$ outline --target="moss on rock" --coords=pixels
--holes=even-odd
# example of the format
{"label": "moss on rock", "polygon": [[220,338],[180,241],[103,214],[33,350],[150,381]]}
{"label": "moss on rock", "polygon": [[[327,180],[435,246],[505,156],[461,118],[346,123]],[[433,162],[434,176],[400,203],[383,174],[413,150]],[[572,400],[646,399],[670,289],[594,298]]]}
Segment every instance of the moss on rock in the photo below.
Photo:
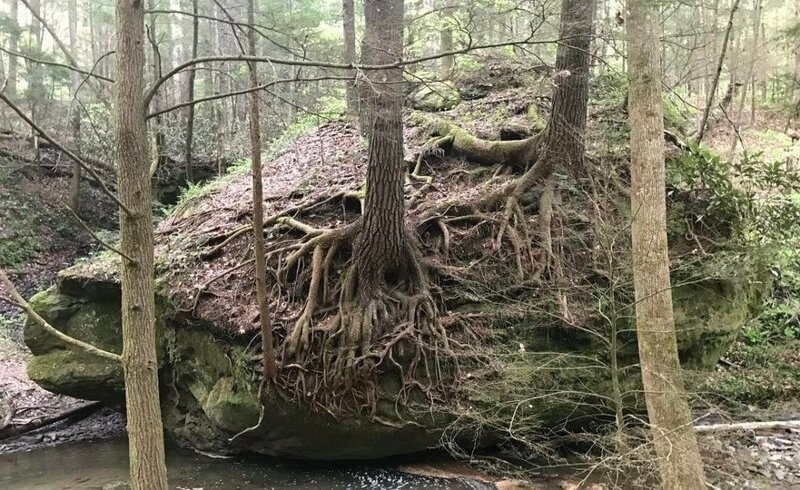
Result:
{"label": "moss on rock", "polygon": [[78,398],[90,400],[99,400],[113,406],[121,406],[124,402],[124,384],[122,366],[105,359],[80,352],[68,350],[53,350],[44,354],[34,356],[28,364],[27,372],[30,379],[49,391]]}
{"label": "moss on rock", "polygon": [[460,95],[458,90],[451,82],[430,82],[424,84],[409,96],[410,106],[418,110],[428,112],[437,112],[451,109],[460,103]]}

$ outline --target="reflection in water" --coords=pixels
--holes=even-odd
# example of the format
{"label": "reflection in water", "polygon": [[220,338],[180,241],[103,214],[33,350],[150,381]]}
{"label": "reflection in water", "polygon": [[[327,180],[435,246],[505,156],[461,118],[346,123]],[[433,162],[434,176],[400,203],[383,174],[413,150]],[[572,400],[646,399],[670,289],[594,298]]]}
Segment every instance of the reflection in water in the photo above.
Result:
{"label": "reflection in water", "polygon": [[[291,462],[261,458],[234,460],[213,459],[171,446],[167,453],[170,486],[174,488],[195,489],[277,489],[292,488],[315,489],[434,489],[451,490],[492,488],[487,485],[468,480],[448,480],[414,476],[376,465],[332,463],[326,464]],[[26,453],[0,454],[0,488],[7,490],[58,489],[99,489],[127,479],[127,444],[124,439],[103,442],[68,445]]]}

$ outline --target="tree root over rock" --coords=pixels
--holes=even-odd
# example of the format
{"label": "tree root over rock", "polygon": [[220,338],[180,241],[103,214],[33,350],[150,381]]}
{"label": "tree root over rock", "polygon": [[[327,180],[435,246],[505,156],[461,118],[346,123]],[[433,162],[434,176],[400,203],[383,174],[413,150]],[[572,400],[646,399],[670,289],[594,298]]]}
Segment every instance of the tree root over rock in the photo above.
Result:
{"label": "tree root over rock", "polygon": [[[305,366],[305,370],[294,370],[295,383],[306,384],[309,370],[321,373],[323,385],[329,388],[353,389],[356,384],[365,382],[377,369],[392,369],[400,373],[406,388],[416,386],[426,392],[432,391],[419,378],[424,378],[429,385],[444,379],[438,356],[449,351],[446,333],[441,324],[435,301],[417,259],[409,248],[407,252],[411,266],[405,287],[371,287],[360,283],[359,271],[352,260],[347,261],[340,272],[337,267],[358,238],[363,227],[361,218],[338,229],[319,229],[293,218],[281,218],[279,223],[305,234],[303,244],[283,260],[280,277],[288,283],[290,277],[307,279],[308,291],[302,312],[290,331],[283,348],[284,363]],[[333,309],[336,314],[315,325],[315,320]],[[374,395],[365,398],[375,402]],[[304,263],[310,254],[310,264]]]}
{"label": "tree root over rock", "polygon": [[[268,242],[267,266],[276,279],[273,291],[279,338],[280,373],[276,383],[283,396],[293,397],[296,403],[335,414],[367,411],[376,417],[378,400],[394,396],[399,406],[409,399],[419,400],[420,392],[432,402],[444,400],[455,387],[443,385],[458,377],[458,357],[452,346],[462,351],[457,337],[441,323],[444,317],[451,326],[458,315],[447,309],[454,296],[492,296],[484,286],[506,274],[516,277],[516,289],[540,287],[545,274],[551,283],[558,264],[549,230],[553,212],[552,184],[548,184],[554,164],[546,160],[542,134],[518,141],[484,141],[447,122],[431,121],[428,135],[432,136],[406,174],[406,239],[388,258],[374,264],[359,253],[366,231],[362,185],[350,181],[351,191],[314,190],[301,201],[265,220],[273,239]],[[227,273],[248,274],[240,268],[248,256],[246,223],[225,233],[201,237],[208,253],[199,254],[202,260],[215,260],[221,255],[229,266],[210,280],[219,281]],[[478,174],[453,161],[441,163],[446,170],[423,164],[428,157],[443,159],[453,152],[481,164],[487,171]],[[380,385],[387,374],[401,381],[399,388],[387,394]]]}

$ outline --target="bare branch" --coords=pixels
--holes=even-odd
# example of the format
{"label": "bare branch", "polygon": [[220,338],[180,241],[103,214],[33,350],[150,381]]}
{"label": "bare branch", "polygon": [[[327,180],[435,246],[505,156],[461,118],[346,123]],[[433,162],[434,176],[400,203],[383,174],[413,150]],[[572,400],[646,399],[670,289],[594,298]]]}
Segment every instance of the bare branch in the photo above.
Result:
{"label": "bare branch", "polygon": [[116,362],[121,362],[121,356],[117,354],[100,349],[80,340],[74,338],[67,335],[55,328],[39,315],[21,295],[2,269],[0,269],[0,282],[8,291],[14,303],[24,310],[30,318],[52,335],[67,344],[88,353]]}
{"label": "bare branch", "polygon": [[129,262],[133,264],[137,263],[137,261],[103,240],[76,214],[72,208],[65,206],[66,208],[83,229],[89,233],[92,238],[104,248],[118,255]]}
{"label": "bare branch", "polygon": [[329,80],[352,80],[352,77],[320,76],[321,77],[303,78],[296,78],[280,79],[253,87],[214,95],[195,99],[191,101],[183,102],[162,110],[156,111],[147,115],[147,119],[157,117],[166,113],[174,111],[190,105],[246,94],[257,91],[264,90],[279,84],[297,82],[311,82]]}
{"label": "bare branch", "polygon": [[15,112],[36,132],[45,140],[47,141],[78,164],[81,168],[89,173],[96,180],[103,190],[129,217],[133,214],[131,212],[106,185],[95,170],[87,164],[73,152],[59,143],[33,121],[17,106],[4,94],[0,91],[0,99],[4,102]]}
{"label": "bare branch", "polygon": [[48,66],[53,66],[62,68],[104,81],[111,83],[114,83],[113,79],[73,66],[67,64],[40,59],[18,52],[12,51],[0,45],[0,51],[4,52],[10,56],[18,57],[29,61],[35,63]]}
{"label": "bare branch", "polygon": [[548,44],[564,40],[550,40],[534,41],[529,37],[524,40],[476,45],[469,45],[463,48],[408,60],[401,60],[393,63],[378,65],[365,65],[353,63],[337,63],[308,60],[297,60],[262,56],[240,55],[224,55],[200,57],[185,62],[175,67],[156,81],[150,89],[145,93],[144,104],[147,108],[159,88],[171,78],[182,71],[195,65],[210,62],[233,61],[252,63],[267,63],[290,66],[298,66],[347,70],[374,71],[393,69],[451,56],[467,53],[478,50],[517,45]]}

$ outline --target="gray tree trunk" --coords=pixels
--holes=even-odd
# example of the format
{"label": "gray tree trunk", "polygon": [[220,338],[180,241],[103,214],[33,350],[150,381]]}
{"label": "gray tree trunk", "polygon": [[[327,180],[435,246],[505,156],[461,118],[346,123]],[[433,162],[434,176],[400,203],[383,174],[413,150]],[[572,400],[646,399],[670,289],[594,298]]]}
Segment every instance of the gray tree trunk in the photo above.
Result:
{"label": "gray tree trunk", "polygon": [[628,0],[628,15],[626,21],[629,63],[629,110],[631,166],[632,242],[636,327],[641,370],[653,444],[658,457],[662,488],[669,490],[701,490],[705,488],[703,468],[686,396],[678,353],[673,314],[666,232],[665,164],[661,83],[662,77],[659,43],[661,32],[657,7],[648,0]]}

